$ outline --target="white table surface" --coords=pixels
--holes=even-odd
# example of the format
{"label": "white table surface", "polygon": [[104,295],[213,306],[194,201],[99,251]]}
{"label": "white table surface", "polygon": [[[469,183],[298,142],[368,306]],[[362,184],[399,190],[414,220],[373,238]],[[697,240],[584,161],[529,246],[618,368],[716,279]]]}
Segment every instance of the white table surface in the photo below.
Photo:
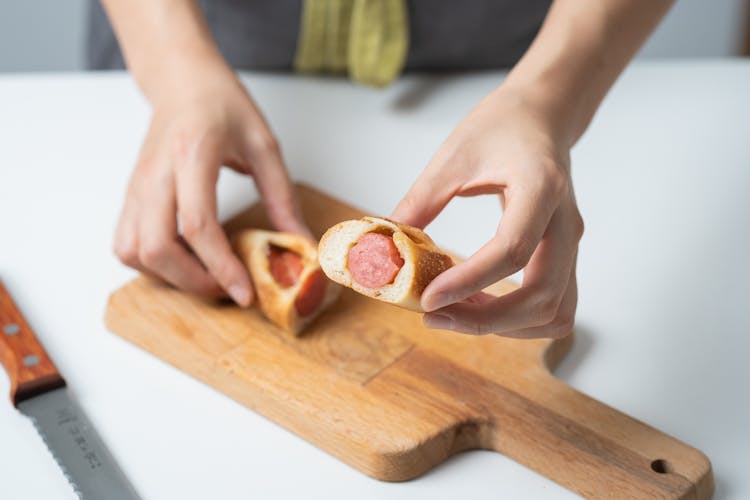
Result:
{"label": "white table surface", "polygon": [[[106,331],[102,319],[108,293],[134,275],[111,255],[111,238],[127,180],[147,125],[149,110],[131,80],[124,74],[7,75],[0,77],[0,274],[129,478],[145,499],[354,498],[577,498],[574,494],[495,452],[463,453],[415,481],[393,484],[372,480],[283,429]],[[579,258],[580,296],[576,345],[557,373],[577,388],[704,451],[714,463],[717,498],[750,499],[750,238],[750,59],[634,64],[618,82],[573,154],[574,180],[586,227]],[[244,77],[280,138],[292,175],[376,213],[389,213],[447,133],[469,108],[503,78],[501,72],[440,78],[408,77],[385,91],[374,91],[339,80],[251,74]],[[0,496],[4,499],[69,499],[72,492],[28,420],[13,409],[6,397],[0,397]],[[493,233],[500,212],[495,198],[456,200],[429,230],[439,243],[467,255]],[[256,198],[249,181],[227,172],[220,179],[220,212],[226,217]],[[0,395],[9,391],[7,378],[0,375]]]}

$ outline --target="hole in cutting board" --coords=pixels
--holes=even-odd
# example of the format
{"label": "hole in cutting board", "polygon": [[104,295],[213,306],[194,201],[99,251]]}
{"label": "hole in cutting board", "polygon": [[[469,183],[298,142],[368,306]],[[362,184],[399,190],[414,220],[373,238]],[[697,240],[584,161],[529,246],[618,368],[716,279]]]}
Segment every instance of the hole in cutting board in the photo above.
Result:
{"label": "hole in cutting board", "polygon": [[655,472],[662,474],[670,473],[674,470],[671,465],[667,460],[663,459],[656,459],[651,462],[651,469]]}

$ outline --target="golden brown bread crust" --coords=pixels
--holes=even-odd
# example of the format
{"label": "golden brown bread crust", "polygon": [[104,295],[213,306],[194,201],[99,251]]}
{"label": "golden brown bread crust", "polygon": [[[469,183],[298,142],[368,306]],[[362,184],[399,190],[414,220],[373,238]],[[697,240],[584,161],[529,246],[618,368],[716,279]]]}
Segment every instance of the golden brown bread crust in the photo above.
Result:
{"label": "golden brown bread crust", "polygon": [[[402,258],[411,261],[414,266],[414,273],[409,285],[408,293],[396,304],[411,310],[419,312],[424,312],[421,306],[421,296],[424,290],[436,276],[453,266],[453,259],[439,248],[426,233],[420,229],[383,218],[382,220],[395,224],[401,232],[393,232],[394,241],[402,254]],[[410,250],[405,253],[400,242]]]}
{"label": "golden brown bread crust", "polygon": [[[299,336],[303,328],[336,300],[340,293],[340,287],[327,281],[323,301],[316,311],[306,317],[300,317],[295,307],[295,301],[301,290],[302,285],[310,275],[320,271],[315,244],[300,235],[262,230],[251,229],[241,231],[233,236],[232,241],[235,251],[249,270],[256,292],[259,305],[264,315],[270,320],[288,332]],[[271,244],[294,252],[302,257],[303,269],[297,283],[286,289],[277,283],[270,271],[269,256]]]}
{"label": "golden brown bread crust", "polygon": [[413,290],[414,294],[420,297],[426,287],[439,275],[454,265],[453,260],[450,256],[440,251],[433,251],[418,247],[415,251],[418,255],[418,263],[416,266],[417,270],[414,281]]}
{"label": "golden brown bread crust", "polygon": [[[422,292],[433,279],[453,265],[452,258],[435,245],[429,236],[418,228],[402,224],[385,218],[365,217],[357,221],[344,221],[330,228],[322,237],[319,246],[319,258],[322,268],[329,278],[362,294],[418,312],[423,312],[420,302]],[[377,289],[370,289],[362,286],[355,282],[348,271],[346,258],[349,250],[364,233],[375,232],[391,236],[405,262],[393,283]]]}

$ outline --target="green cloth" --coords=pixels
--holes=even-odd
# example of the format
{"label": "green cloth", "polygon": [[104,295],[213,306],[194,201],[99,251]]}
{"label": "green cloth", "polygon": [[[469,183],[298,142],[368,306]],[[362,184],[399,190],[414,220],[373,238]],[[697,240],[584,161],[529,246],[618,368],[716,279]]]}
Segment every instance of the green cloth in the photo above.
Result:
{"label": "green cloth", "polygon": [[301,72],[316,73],[320,72],[347,73],[354,80],[365,85],[380,87],[386,86],[398,77],[405,63],[408,46],[408,25],[406,0],[304,0],[302,18],[294,64],[295,70]]}

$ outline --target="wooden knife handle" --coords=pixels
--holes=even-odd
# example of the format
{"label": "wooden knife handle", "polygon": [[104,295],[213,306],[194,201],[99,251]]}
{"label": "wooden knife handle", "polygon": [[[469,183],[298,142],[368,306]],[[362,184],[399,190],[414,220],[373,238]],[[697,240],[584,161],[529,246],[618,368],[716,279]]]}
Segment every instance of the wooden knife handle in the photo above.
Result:
{"label": "wooden knife handle", "polygon": [[0,283],[0,361],[9,376],[11,389],[10,393],[11,401],[15,407],[21,402],[34,396],[65,385],[65,381],[59,373],[56,367],[35,336],[33,332],[1,281]]}

